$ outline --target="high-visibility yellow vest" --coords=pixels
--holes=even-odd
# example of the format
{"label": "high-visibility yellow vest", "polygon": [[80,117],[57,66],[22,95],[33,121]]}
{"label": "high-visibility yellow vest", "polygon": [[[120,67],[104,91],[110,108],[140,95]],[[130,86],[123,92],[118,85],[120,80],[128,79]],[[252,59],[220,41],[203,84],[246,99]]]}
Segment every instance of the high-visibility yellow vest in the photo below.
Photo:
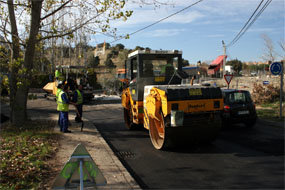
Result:
{"label": "high-visibility yellow vest", "polygon": [[83,103],[83,97],[80,91],[78,89],[76,90],[77,94],[77,100],[76,104],[78,105]]}
{"label": "high-visibility yellow vest", "polygon": [[62,90],[63,89],[58,88],[56,94],[56,101],[58,101],[58,99],[59,95]]}
{"label": "high-visibility yellow vest", "polygon": [[60,76],[61,74],[57,69],[55,72],[55,76],[56,78]]}
{"label": "high-visibility yellow vest", "polygon": [[65,79],[65,78],[60,71],[56,70],[55,73],[55,78],[56,78],[60,81],[64,81]]}
{"label": "high-visibility yellow vest", "polygon": [[68,104],[64,102],[63,103],[62,95],[66,92],[62,91],[59,93],[59,94],[57,102],[58,103],[57,108],[58,111],[68,112],[69,110],[69,104]]}

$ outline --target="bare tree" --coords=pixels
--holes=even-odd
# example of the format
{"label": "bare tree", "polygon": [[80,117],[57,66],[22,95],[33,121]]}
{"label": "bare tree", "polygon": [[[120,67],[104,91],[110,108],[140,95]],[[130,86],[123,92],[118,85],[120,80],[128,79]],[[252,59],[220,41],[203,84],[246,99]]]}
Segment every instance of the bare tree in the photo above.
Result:
{"label": "bare tree", "polygon": [[285,41],[283,40],[279,41],[278,43],[282,51],[281,55],[279,56],[283,59],[281,60],[285,60]]}
{"label": "bare tree", "polygon": [[268,61],[274,62],[275,59],[276,61],[276,55],[277,57],[275,50],[274,51],[274,46],[272,41],[266,34],[262,34],[261,37],[263,39],[265,48],[264,47],[264,52],[262,56],[261,57],[263,60],[267,62]]}

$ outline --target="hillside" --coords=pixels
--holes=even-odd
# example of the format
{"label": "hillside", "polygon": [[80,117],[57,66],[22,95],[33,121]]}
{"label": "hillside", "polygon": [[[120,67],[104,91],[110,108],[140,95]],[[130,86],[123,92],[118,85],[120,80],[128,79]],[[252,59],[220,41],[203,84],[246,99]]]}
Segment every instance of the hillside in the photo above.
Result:
{"label": "hillside", "polygon": [[118,46],[116,46],[105,50],[103,55],[102,53],[98,55],[100,61],[97,69],[95,69],[97,73],[97,81],[103,88],[104,89],[108,89],[108,91],[116,91],[120,84],[116,77],[116,73],[117,69],[123,68],[125,67],[124,65],[127,58],[128,53],[130,50],[122,48],[118,48]]}

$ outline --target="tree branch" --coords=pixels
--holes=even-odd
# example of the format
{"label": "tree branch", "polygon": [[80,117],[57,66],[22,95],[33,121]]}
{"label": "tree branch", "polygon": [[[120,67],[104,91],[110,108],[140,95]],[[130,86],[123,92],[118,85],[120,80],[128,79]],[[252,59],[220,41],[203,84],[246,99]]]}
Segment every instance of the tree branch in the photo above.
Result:
{"label": "tree branch", "polygon": [[67,4],[71,2],[73,0],[68,0],[68,1],[64,3],[58,8],[52,12],[41,18],[41,21],[53,15],[57,12],[64,8]]}
{"label": "tree branch", "polygon": [[89,23],[94,19],[104,13],[101,13],[87,20],[83,23],[77,26],[73,26],[75,27],[68,32],[56,35],[46,36],[38,39],[38,41],[46,40],[48,39],[62,37],[69,35],[70,35],[76,31],[80,29]]}
{"label": "tree branch", "polygon": [[[54,20],[54,21],[58,21],[67,14],[69,13],[65,13],[63,14],[59,16],[57,16],[59,17]],[[52,24],[52,20],[51,22],[44,24],[43,23],[41,27],[46,27]]]}

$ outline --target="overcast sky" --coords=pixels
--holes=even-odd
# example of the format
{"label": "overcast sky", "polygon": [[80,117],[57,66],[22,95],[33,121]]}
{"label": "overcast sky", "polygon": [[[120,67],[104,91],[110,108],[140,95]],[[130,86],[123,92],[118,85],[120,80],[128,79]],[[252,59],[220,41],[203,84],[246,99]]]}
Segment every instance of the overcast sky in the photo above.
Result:
{"label": "overcast sky", "polygon": [[[204,61],[211,61],[223,53],[222,39],[228,45],[241,29],[257,7],[261,0],[205,0],[196,5],[166,20],[147,29],[133,35],[128,39],[123,39],[112,44],[122,43],[127,48],[134,48],[137,46],[148,47],[155,50],[158,49],[170,50],[175,49],[182,50],[184,58],[189,60],[193,64],[199,60]],[[256,21],[244,35],[232,46],[228,47],[228,59],[238,59],[244,61],[260,61],[265,48],[264,41],[261,37],[263,33],[272,39],[275,49],[279,54],[283,53],[278,43],[284,40],[284,0],[273,0],[270,4]],[[138,5],[128,4],[128,8],[134,11],[133,16],[125,22],[116,22],[112,25],[117,27],[119,35],[131,33],[161,19],[186,7],[198,0],[175,0],[167,2],[173,3],[174,6],[169,5],[154,9],[154,6],[143,6],[141,9]],[[96,35],[90,41],[91,45],[95,45],[104,41],[111,42],[115,39],[100,35]]]}

